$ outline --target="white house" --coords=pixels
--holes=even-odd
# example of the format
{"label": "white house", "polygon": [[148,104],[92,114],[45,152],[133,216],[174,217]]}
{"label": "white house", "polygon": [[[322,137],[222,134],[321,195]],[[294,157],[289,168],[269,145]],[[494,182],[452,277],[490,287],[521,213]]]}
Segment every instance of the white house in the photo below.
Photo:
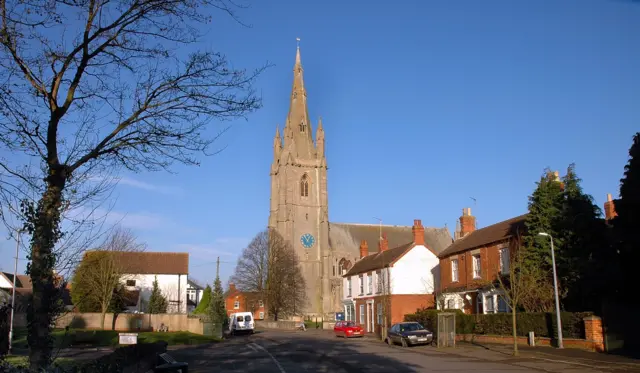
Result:
{"label": "white house", "polygon": [[439,261],[437,253],[445,249],[439,237],[426,235],[420,220],[415,220],[412,228],[413,242],[389,249],[385,233],[379,243],[379,252],[369,254],[367,241],[362,241],[360,247],[360,258],[343,276],[343,301],[346,319],[362,324],[366,331],[379,333],[383,320],[385,299],[388,298],[390,320],[392,324],[403,320],[405,314],[415,312],[419,307],[434,307],[434,290],[439,286]]}
{"label": "white house", "polygon": [[[189,257],[189,253],[161,252],[136,252],[114,251],[115,258],[122,272],[121,280],[127,292],[125,303],[128,312],[146,312],[154,281],[157,277],[159,289],[168,302],[167,313],[187,313],[187,298]],[[84,255],[90,254],[91,250]]]}
{"label": "white house", "polygon": [[204,292],[204,288],[191,279],[187,279],[187,310],[190,314],[196,308],[202,299]]}

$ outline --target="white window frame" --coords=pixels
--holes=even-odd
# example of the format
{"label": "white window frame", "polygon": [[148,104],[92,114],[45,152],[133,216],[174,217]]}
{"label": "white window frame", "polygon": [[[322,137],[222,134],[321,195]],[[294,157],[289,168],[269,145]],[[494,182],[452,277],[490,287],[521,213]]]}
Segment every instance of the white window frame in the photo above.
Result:
{"label": "white window frame", "polygon": [[373,273],[371,273],[367,275],[368,284],[367,289],[368,290],[367,294],[372,294],[373,292]]}
{"label": "white window frame", "polygon": [[240,307],[240,302],[239,300],[235,300],[234,303],[234,309],[239,309]]}
{"label": "white window frame", "polygon": [[360,304],[359,307],[360,315],[359,313],[360,319],[360,324],[363,325],[365,324],[365,306],[364,304]]}
{"label": "white window frame", "polygon": [[377,272],[376,270],[376,284],[377,288],[376,289],[376,293],[381,293],[383,288],[383,278],[382,273],[379,269]]}
{"label": "white window frame", "polygon": [[352,277],[350,277],[347,279],[348,287],[348,292],[347,297],[352,297]]}
{"label": "white window frame", "polygon": [[264,312],[260,311],[262,312],[259,312],[259,317],[260,319],[264,319]]}
{"label": "white window frame", "polygon": [[481,255],[479,254],[476,254],[472,255],[472,262],[473,278],[476,279],[481,279],[482,274],[481,269]]}
{"label": "white window frame", "polygon": [[508,247],[504,247],[500,249],[499,250],[499,257],[500,273],[503,274],[508,274],[510,269],[510,258],[509,251]]}
{"label": "white window frame", "polygon": [[362,274],[360,275],[359,276],[359,286],[360,290],[359,295],[364,295],[364,279]]}
{"label": "white window frame", "polygon": [[457,258],[451,260],[451,266],[452,282],[458,282],[459,280],[459,263]]}
{"label": "white window frame", "polygon": [[261,300],[259,300],[258,303],[259,308],[264,308],[264,302]]}
{"label": "white window frame", "polygon": [[377,323],[378,325],[382,325],[383,323],[383,314],[382,303],[377,303]]}

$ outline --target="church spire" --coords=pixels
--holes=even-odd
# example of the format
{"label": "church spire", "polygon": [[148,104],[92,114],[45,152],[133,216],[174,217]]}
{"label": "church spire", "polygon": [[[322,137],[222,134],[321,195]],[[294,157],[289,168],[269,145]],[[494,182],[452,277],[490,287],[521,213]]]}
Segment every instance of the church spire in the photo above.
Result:
{"label": "church spire", "polygon": [[299,157],[308,159],[315,158],[315,148],[313,144],[311,123],[309,117],[307,103],[307,94],[304,86],[303,71],[301,60],[300,48],[298,43],[294,68],[294,77],[290,102],[290,108],[285,127],[285,134],[288,138],[285,139],[285,146],[292,146],[295,150],[295,154]]}

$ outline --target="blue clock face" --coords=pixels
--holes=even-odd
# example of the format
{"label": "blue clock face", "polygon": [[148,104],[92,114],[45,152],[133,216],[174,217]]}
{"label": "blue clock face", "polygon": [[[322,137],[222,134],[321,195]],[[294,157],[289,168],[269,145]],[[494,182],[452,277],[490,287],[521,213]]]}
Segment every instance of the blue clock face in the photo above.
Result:
{"label": "blue clock face", "polygon": [[306,233],[301,236],[301,241],[302,245],[306,248],[310,248],[313,246],[315,242],[315,239],[312,234]]}

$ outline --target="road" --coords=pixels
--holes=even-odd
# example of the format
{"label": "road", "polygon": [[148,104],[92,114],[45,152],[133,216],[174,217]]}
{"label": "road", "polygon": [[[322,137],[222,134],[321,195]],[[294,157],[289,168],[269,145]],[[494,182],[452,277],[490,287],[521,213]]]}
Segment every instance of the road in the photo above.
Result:
{"label": "road", "polygon": [[333,337],[330,333],[313,331],[301,332],[276,331],[268,330],[249,336],[235,337],[220,344],[197,347],[187,347],[170,351],[176,360],[189,362],[189,373],[215,372],[220,373],[250,372],[273,373],[292,373],[301,372],[316,373],[325,372],[329,373],[426,372],[472,372],[476,373],[493,372],[558,372],[590,373],[595,372],[631,372],[640,366],[620,365],[609,363],[599,365],[589,361],[574,359],[564,361],[553,358],[513,357],[504,352],[498,352],[476,347],[449,349],[445,351],[428,346],[404,348],[400,347],[391,347],[371,339],[353,339],[347,340]]}

